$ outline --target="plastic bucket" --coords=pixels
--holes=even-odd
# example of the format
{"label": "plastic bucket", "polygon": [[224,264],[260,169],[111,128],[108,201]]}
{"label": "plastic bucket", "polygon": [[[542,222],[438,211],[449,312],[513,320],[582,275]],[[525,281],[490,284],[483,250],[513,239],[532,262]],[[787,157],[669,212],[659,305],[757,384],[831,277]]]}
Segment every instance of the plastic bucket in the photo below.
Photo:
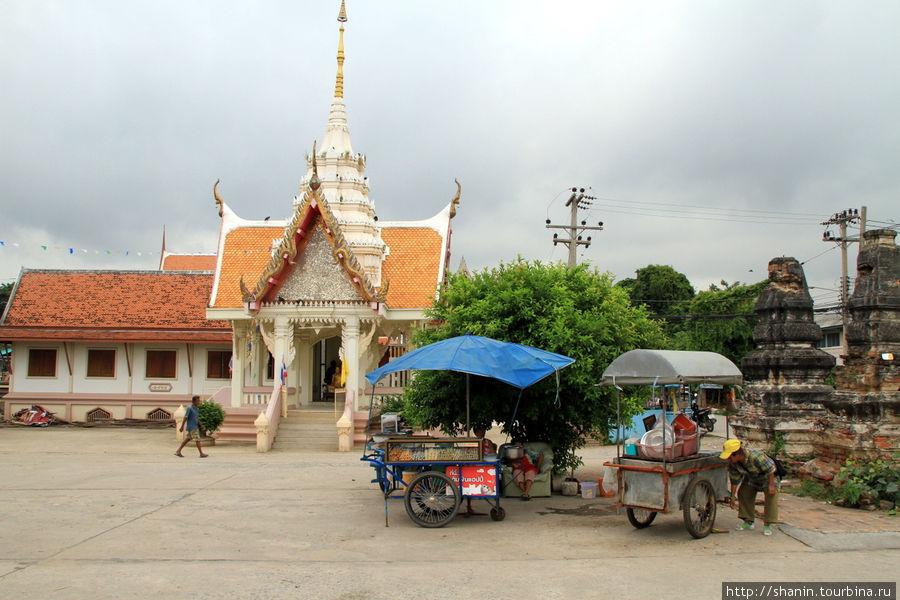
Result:
{"label": "plastic bucket", "polygon": [[598,491],[599,487],[599,484],[595,482],[583,482],[580,484],[581,490],[581,496],[586,499],[595,498],[599,495]]}

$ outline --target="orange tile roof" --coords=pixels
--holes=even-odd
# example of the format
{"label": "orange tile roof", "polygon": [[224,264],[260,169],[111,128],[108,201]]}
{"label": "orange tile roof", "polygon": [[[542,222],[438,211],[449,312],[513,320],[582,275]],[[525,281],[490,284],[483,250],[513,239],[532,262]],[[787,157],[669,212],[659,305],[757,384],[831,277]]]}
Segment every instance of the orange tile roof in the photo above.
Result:
{"label": "orange tile roof", "polygon": [[281,239],[285,228],[276,226],[248,226],[234,229],[226,234],[213,308],[235,308],[243,306],[239,282],[242,276],[246,285],[250,288],[255,284],[265,268],[270,258],[270,251],[273,239]]}
{"label": "orange tile roof", "polygon": [[206,319],[205,311],[213,278],[212,274],[193,274],[157,271],[82,271],[24,270],[16,285],[5,320],[0,327],[0,339],[11,341],[25,340],[116,341],[174,341],[231,343],[231,329],[226,321]]}
{"label": "orange tile roof", "polygon": [[[441,264],[444,259],[444,242],[440,233],[431,227],[384,227],[382,231],[382,239],[390,248],[390,253],[383,264],[382,281],[389,278],[390,284],[386,303],[389,308],[424,308],[430,306],[437,287]],[[242,301],[239,282],[242,275],[247,287],[252,287],[268,264],[272,239],[279,239],[283,234],[283,227],[246,226],[237,228],[227,233],[223,250],[219,280],[213,308],[238,308],[242,306]]]}
{"label": "orange tile roof", "polygon": [[424,308],[430,306],[436,292],[441,265],[444,259],[444,246],[441,234],[432,228],[422,227],[384,227],[382,231],[382,239],[390,248],[390,253],[383,265],[382,282],[386,279],[390,281],[386,304],[390,308]]}
{"label": "orange tile roof", "polygon": [[176,270],[185,271],[214,271],[216,268],[217,257],[214,255],[195,255],[173,254],[167,254],[164,258],[162,266],[162,270],[167,271],[172,271]]}

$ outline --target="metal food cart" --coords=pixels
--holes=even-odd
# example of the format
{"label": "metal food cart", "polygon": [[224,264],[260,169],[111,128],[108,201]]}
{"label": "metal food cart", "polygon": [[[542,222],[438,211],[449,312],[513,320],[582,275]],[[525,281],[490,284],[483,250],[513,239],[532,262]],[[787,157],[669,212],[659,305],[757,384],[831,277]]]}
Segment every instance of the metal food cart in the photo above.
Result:
{"label": "metal food cart", "polygon": [[363,458],[376,468],[376,478],[373,482],[378,483],[386,498],[403,498],[406,511],[411,520],[422,527],[434,528],[443,526],[455,516],[463,497],[470,499],[484,499],[491,505],[490,516],[495,522],[505,519],[505,510],[500,506],[501,484],[501,472],[499,460],[495,457],[490,460],[482,454],[481,440],[477,438],[437,438],[425,436],[405,436],[389,438],[380,443],[372,442]]}
{"label": "metal food cart", "polygon": [[[698,453],[680,457],[670,450],[674,444],[668,446],[663,425],[663,440],[658,458],[621,454],[621,436],[617,436],[617,457],[605,465],[616,469],[616,478],[618,486],[617,507],[625,507],[629,522],[636,528],[648,527],[658,514],[681,510],[686,528],[694,538],[703,538],[713,530],[716,514],[717,502],[724,500],[728,493],[727,462],[721,460],[716,453]],[[724,385],[741,385],[742,373],[731,361],[718,353],[637,349],[623,354],[614,360],[604,372],[600,385],[616,387],[618,393],[624,386],[714,383]],[[618,406],[618,423],[622,421]],[[665,405],[662,414],[666,416]]]}
{"label": "metal food cart", "polygon": [[[478,438],[436,438],[424,436],[401,436],[368,442],[361,460],[369,462],[376,472],[375,480],[385,496],[385,521],[387,527],[388,498],[403,497],[407,513],[414,522],[423,527],[442,527],[455,516],[463,497],[486,499],[492,506],[489,516],[498,522],[505,517],[505,511],[500,505],[503,486],[499,457],[483,457],[481,442]],[[521,392],[528,387],[574,362],[573,358],[527,346],[468,334],[433,343],[409,352],[366,375],[366,379],[373,385],[373,400],[370,404],[369,421],[374,403],[374,384],[388,373],[407,370],[449,370],[467,373],[466,434],[470,432],[469,413],[469,374],[497,379],[518,388]],[[515,410],[510,423],[516,420]]]}

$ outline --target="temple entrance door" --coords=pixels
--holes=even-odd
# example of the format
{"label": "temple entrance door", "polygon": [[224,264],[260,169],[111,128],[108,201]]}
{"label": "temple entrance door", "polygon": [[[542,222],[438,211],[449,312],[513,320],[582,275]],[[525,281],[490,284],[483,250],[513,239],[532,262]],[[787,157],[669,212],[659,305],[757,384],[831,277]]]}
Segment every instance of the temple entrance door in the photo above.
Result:
{"label": "temple entrance door", "polygon": [[334,402],[334,392],[330,381],[325,378],[332,375],[336,367],[340,365],[339,351],[341,344],[341,336],[335,336],[316,343],[313,349],[313,401],[319,401]]}

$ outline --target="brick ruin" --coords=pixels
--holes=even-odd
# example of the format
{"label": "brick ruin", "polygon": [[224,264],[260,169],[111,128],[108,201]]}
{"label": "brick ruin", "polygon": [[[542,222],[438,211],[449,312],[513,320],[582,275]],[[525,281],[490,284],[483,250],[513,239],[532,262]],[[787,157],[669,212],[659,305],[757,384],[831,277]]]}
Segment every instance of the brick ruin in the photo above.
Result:
{"label": "brick ruin", "polygon": [[744,398],[731,422],[737,436],[757,447],[770,448],[780,442],[801,478],[830,481],[847,458],[865,460],[896,457],[900,451],[900,375],[897,358],[900,353],[900,250],[895,242],[896,232],[889,230],[865,231],[857,262],[857,279],[849,304],[850,319],[847,332],[848,354],[844,356],[844,365],[835,370],[835,389],[824,382],[835,366],[833,357],[815,347],[823,334],[813,320],[813,306],[801,265],[794,258],[776,258],[769,262],[769,285],[761,294],[754,308],[759,320],[753,334],[757,348],[741,360],[745,379]]}
{"label": "brick ruin", "polygon": [[822,337],[821,328],[814,322],[812,301],[802,267],[795,258],[781,257],[769,261],[768,270],[770,283],[761,293],[753,310],[758,318],[753,335],[757,348],[744,357],[741,366],[746,381],[737,415],[729,421],[738,437],[757,447],[769,448],[783,442],[785,454],[795,457],[813,456],[812,429],[825,412],[824,404],[835,391],[824,381],[835,365],[834,357],[815,346]]}
{"label": "brick ruin", "polygon": [[816,424],[812,440],[815,457],[803,466],[800,475],[822,480],[830,480],[847,458],[866,460],[896,457],[900,450],[900,372],[897,359],[900,354],[900,250],[895,242],[896,232],[884,229],[866,231],[857,261],[857,277],[849,305],[850,319],[847,331],[848,354],[844,356],[844,364],[836,374],[836,392],[823,403],[825,413]]}

